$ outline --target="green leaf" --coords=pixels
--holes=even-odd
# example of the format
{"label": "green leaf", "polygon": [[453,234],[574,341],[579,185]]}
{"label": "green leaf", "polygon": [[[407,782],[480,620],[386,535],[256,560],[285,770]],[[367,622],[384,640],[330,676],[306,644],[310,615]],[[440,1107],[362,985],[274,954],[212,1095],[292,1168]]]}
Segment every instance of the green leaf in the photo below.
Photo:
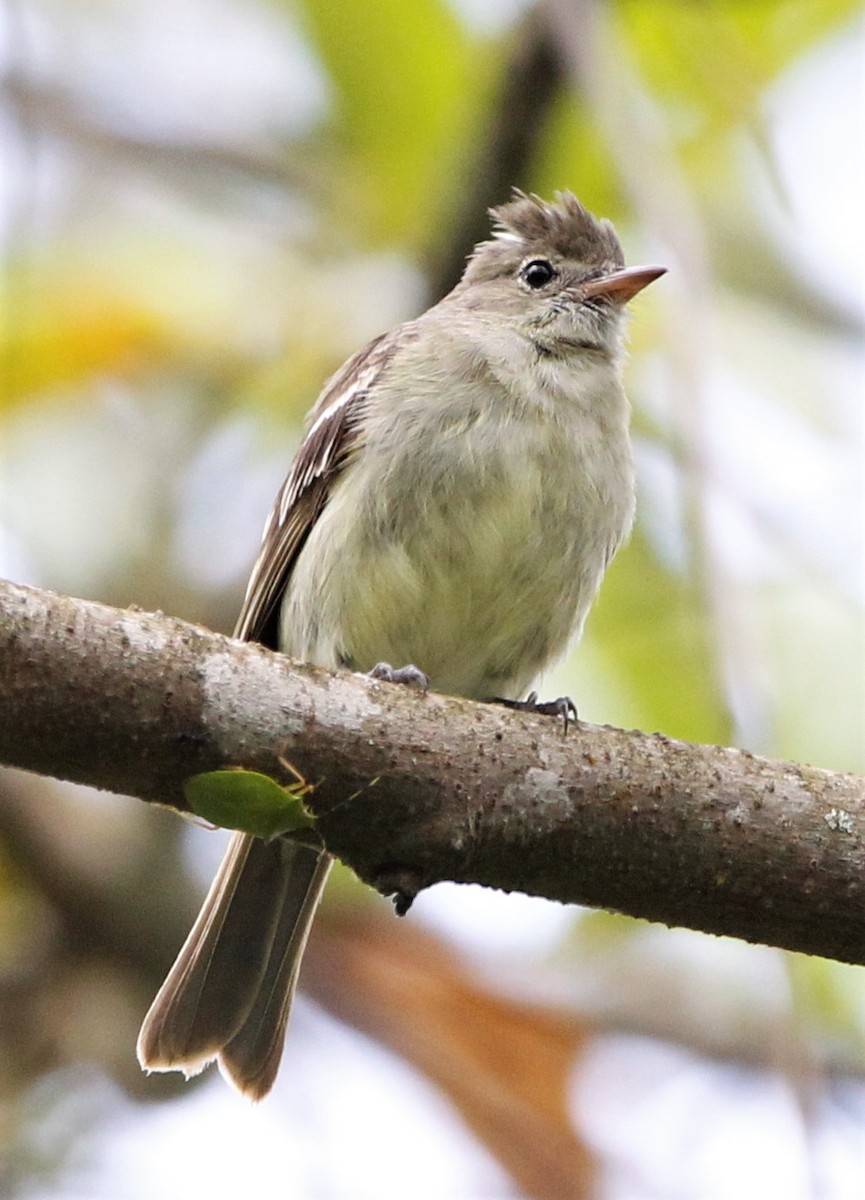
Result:
{"label": "green leaf", "polygon": [[241,830],[267,840],[280,834],[310,827],[314,822],[302,799],[312,788],[304,783],[283,787],[269,777],[259,773],[237,769],[226,769],[195,775],[184,782],[184,795],[191,811],[214,825]]}

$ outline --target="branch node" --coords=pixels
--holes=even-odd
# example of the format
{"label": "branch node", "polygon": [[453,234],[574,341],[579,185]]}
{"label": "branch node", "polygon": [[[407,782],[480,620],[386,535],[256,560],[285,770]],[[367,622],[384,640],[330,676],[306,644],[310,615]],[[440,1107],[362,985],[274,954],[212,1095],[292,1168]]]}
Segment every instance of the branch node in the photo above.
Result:
{"label": "branch node", "polygon": [[415,870],[404,866],[389,866],[379,870],[372,884],[381,895],[393,897],[396,915],[401,917],[407,914],[415,898],[426,885]]}

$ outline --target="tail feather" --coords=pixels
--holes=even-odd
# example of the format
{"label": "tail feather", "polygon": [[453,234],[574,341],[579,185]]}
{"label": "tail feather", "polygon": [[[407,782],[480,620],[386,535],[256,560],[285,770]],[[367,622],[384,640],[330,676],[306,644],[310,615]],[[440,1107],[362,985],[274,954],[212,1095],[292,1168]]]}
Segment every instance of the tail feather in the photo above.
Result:
{"label": "tail feather", "polygon": [[[282,838],[268,843],[236,832],[191,931],[142,1024],[137,1047],[139,1061],[145,1070],[182,1070],[189,1076],[197,1073],[245,1029],[249,1038],[253,1011],[261,1024],[256,1041],[261,1046],[269,1036],[272,1042],[271,1057],[279,1059],[293,988],[315,905],[323,887],[331,858],[320,852]],[[240,1090],[260,1098],[272,1083],[275,1067],[267,1085],[244,1086],[243,1056],[235,1068],[226,1067],[227,1074]],[[260,993],[273,995],[269,1003],[261,1004]],[[277,987],[285,988],[284,996],[277,997]]]}
{"label": "tail feather", "polygon": [[222,1074],[243,1093],[253,1099],[261,1099],[271,1089],[279,1067],[291,1005],[301,962],[317,906],[333,861],[330,855],[321,854],[313,858],[310,854],[292,870],[292,888],[273,938],[270,958],[253,1004],[243,1024],[231,1040],[224,1045],[217,1057]]}

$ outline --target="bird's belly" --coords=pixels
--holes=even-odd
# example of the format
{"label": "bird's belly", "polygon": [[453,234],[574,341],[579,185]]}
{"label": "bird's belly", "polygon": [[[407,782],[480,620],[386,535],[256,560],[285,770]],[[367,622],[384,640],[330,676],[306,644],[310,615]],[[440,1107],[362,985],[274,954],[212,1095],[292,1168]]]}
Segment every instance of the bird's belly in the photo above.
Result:
{"label": "bird's belly", "polygon": [[515,518],[510,502],[503,498],[474,510],[463,528],[457,520],[432,522],[413,542],[382,545],[369,557],[355,600],[345,615],[346,648],[362,670],[383,658],[397,665],[412,661],[428,674],[435,690],[480,698],[520,693],[543,665],[564,647],[574,621],[577,595],[574,546],[559,535],[551,564],[538,554],[542,530],[529,530],[529,521]]}
{"label": "bird's belly", "polygon": [[343,663],[364,672],[381,660],[399,666],[412,663],[428,674],[434,690],[481,699],[520,696],[545,665],[560,655],[582,623],[608,561],[625,530],[630,516],[607,503],[578,467],[558,452],[526,461],[526,445],[510,437],[513,462],[498,454],[495,470],[478,469],[477,463],[449,464],[448,477],[424,481],[422,463],[414,463],[413,488],[409,493],[398,480],[384,478],[384,495],[370,488],[336,488],[295,567],[282,615],[284,649],[298,656],[330,667]]}

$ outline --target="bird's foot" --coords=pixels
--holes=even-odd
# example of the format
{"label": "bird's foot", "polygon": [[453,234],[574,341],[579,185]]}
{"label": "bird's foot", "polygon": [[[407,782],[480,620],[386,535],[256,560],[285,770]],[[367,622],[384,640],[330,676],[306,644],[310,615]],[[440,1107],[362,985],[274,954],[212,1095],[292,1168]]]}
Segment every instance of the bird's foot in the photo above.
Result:
{"label": "bird's foot", "polygon": [[523,700],[514,700],[496,697],[491,701],[517,711],[529,712],[558,717],[562,720],[564,733],[568,730],[571,719],[578,720],[578,713],[575,705],[570,697],[560,697],[554,700],[546,702],[538,702],[538,693],[533,691]]}
{"label": "bird's foot", "polygon": [[430,683],[429,677],[422,671],[412,664],[406,665],[396,669],[388,663],[379,662],[367,674],[371,679],[400,684],[414,688],[424,693],[428,691]]}

